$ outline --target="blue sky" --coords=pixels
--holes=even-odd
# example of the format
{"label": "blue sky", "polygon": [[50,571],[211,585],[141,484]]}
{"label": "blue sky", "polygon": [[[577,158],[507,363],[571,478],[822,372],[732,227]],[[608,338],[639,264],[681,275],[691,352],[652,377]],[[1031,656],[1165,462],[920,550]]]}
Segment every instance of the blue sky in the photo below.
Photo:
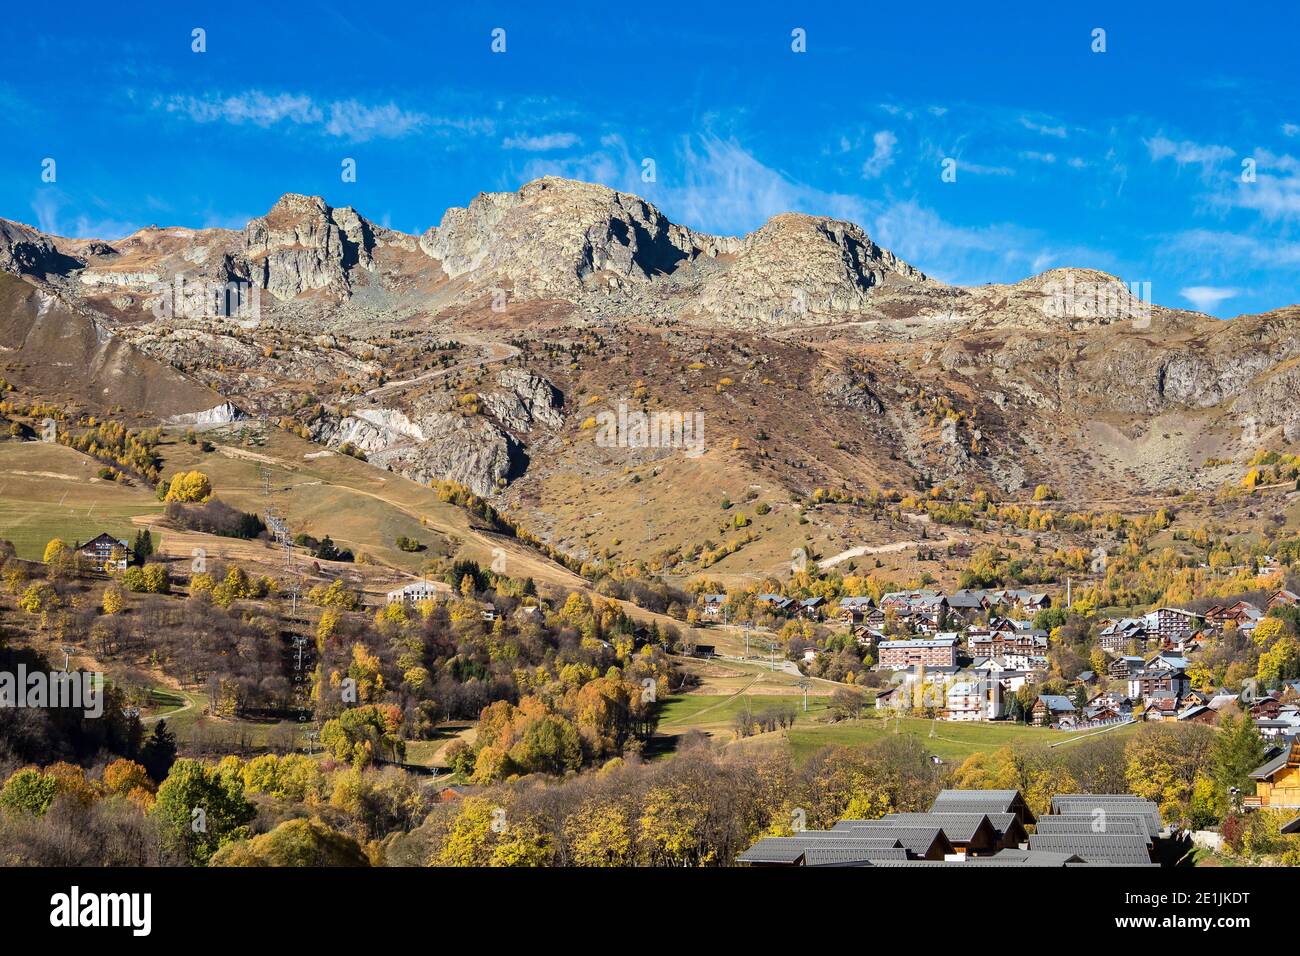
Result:
{"label": "blue sky", "polygon": [[[0,76],[0,214],[63,235],[115,238],[143,225],[240,226],[288,191],[318,194],[394,228],[420,232],[482,190],[512,189],[546,172],[593,180],[644,195],[674,220],[698,229],[740,234],[789,209],[856,220],[877,240],[930,274],[954,282],[1014,281],[1060,264],[1093,267],[1151,286],[1155,302],[1228,316],[1300,302],[1300,110],[1294,50],[1300,37],[1300,8],[1291,3],[998,3],[945,12],[943,4],[564,4],[426,3],[289,3],[21,5],[5,12],[6,68]],[[206,30],[206,52],[191,51],[194,28]],[[505,53],[492,53],[492,30],[505,29]],[[343,160],[356,160],[356,182],[342,182]],[[56,182],[41,181],[44,159],[56,161]],[[806,53],[791,50],[796,28],[806,32]],[[943,163],[956,160],[956,182],[942,181]],[[1105,30],[1105,52],[1092,52],[1097,28]],[[654,160],[654,181],[642,180],[645,159]]]}

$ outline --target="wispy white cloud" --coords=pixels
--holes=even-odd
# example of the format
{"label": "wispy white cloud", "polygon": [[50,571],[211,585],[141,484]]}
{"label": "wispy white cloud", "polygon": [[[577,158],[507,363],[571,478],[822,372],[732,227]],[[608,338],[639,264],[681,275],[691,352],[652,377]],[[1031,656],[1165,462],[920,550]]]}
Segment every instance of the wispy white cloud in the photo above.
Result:
{"label": "wispy white cloud", "polygon": [[571,148],[581,143],[581,139],[577,134],[569,132],[556,132],[547,134],[533,135],[512,136],[504,138],[501,148],[537,152],[548,151]]}
{"label": "wispy white cloud", "polygon": [[390,139],[401,138],[428,125],[442,125],[446,122],[420,112],[405,110],[393,103],[366,104],[354,99],[320,102],[306,94],[277,93],[270,94],[257,89],[230,95],[177,95],[155,98],[153,106],[199,123],[222,122],[233,125],[250,125],[265,129],[282,124],[317,128],[331,136],[358,142],[379,138]]}
{"label": "wispy white cloud", "polygon": [[370,106],[352,99],[328,104],[329,117],[323,129],[331,135],[355,141],[363,141],[374,138],[390,139],[403,137],[428,124],[431,118],[424,114],[404,110],[391,103]]}
{"label": "wispy white cloud", "polygon": [[1162,135],[1158,135],[1144,141],[1151,159],[1155,161],[1171,158],[1180,166],[1187,165],[1197,165],[1207,172],[1236,155],[1235,151],[1229,147],[1220,145],[1204,145],[1189,141],[1176,142]]}
{"label": "wispy white cloud", "polygon": [[1027,129],[1047,136],[1064,139],[1067,135],[1067,131],[1064,125],[1048,125],[1036,122],[1025,116],[1021,116],[1019,122]]}
{"label": "wispy white cloud", "polygon": [[1209,286],[1193,286],[1180,289],[1180,295],[1191,303],[1198,312],[1213,313],[1221,303],[1240,294],[1240,289]]}
{"label": "wispy white cloud", "polygon": [[863,163],[862,174],[864,178],[871,179],[878,178],[894,161],[894,150],[898,141],[894,133],[888,130],[880,130],[873,135],[873,154]]}

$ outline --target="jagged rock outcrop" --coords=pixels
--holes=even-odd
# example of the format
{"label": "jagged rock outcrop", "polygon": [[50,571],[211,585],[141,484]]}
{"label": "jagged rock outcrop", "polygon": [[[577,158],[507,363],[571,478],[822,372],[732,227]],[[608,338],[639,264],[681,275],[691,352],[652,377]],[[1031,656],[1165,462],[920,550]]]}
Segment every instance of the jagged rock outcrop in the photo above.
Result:
{"label": "jagged rock outcrop", "polygon": [[817,315],[858,312],[866,307],[870,291],[891,278],[923,283],[927,277],[869,239],[858,225],[831,219],[791,213],[776,216],[743,240],[728,266],[706,279],[692,307],[721,320],[750,319],[778,327],[807,323]]}
{"label": "jagged rock outcrop", "polygon": [[427,412],[412,420],[400,411],[389,409],[364,409],[340,419],[320,418],[313,424],[312,438],[335,448],[347,443],[362,450],[371,463],[400,473],[416,481],[451,480],[465,485],[482,497],[494,493],[521,464],[518,445],[509,434],[487,419],[466,416],[452,412]]}
{"label": "jagged rock outcrop", "polygon": [[373,228],[350,207],[332,209],[321,198],[290,193],[283,196],[267,214],[250,221],[243,231],[244,251],[250,279],[281,301],[291,299],[306,290],[324,289],[344,297],[351,292],[353,269],[372,267]]}
{"label": "jagged rock outcrop", "polygon": [[553,429],[563,426],[562,395],[548,379],[521,368],[505,368],[496,375],[497,389],[479,395],[484,416],[468,416],[448,407],[445,395],[412,412],[386,407],[360,408],[342,418],[320,417],[312,424],[312,438],[336,448],[347,443],[365,452],[369,461],[419,481],[446,479],[460,482],[482,496],[490,495],[526,466],[523,441],[537,426]]}
{"label": "jagged rock outcrop", "polygon": [[507,368],[498,373],[496,381],[506,391],[492,391],[481,396],[487,411],[503,425],[517,432],[528,432],[536,422],[550,428],[559,428],[563,423],[562,396],[550,381],[521,368]]}
{"label": "jagged rock outcrop", "polygon": [[737,241],[698,233],[670,222],[658,209],[640,198],[597,185],[547,177],[527,184],[515,193],[480,193],[467,208],[449,208],[439,225],[421,236],[421,248],[441,262],[443,270],[453,278],[474,272],[478,284],[509,284],[515,296],[523,298],[547,298],[649,282],[654,277],[668,275],[698,256],[713,256],[736,249]]}
{"label": "jagged rock outcrop", "polygon": [[167,424],[178,425],[186,425],[199,429],[218,427],[242,420],[248,417],[244,412],[232,403],[227,401],[211,408],[201,411],[171,416],[166,419]]}
{"label": "jagged rock outcrop", "polygon": [[82,265],[79,261],[61,252],[50,238],[36,230],[16,222],[0,219],[0,270],[16,274],[30,275],[43,278],[52,274],[60,274]]}

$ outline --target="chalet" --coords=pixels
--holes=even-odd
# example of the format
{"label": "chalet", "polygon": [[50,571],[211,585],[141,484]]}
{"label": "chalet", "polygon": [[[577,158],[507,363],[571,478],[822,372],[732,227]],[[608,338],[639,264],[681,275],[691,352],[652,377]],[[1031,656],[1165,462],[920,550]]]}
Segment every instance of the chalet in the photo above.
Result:
{"label": "chalet", "polygon": [[1109,709],[1121,716],[1128,716],[1133,708],[1133,701],[1128,697],[1115,691],[1099,692],[1087,701],[1087,707]]}
{"label": "chalet", "polygon": [[727,599],[725,594],[706,594],[702,596],[702,604],[701,613],[706,617],[713,619],[721,617]]}
{"label": "chalet", "polygon": [[76,549],[79,554],[92,562],[96,568],[106,570],[125,570],[130,553],[130,545],[126,540],[118,539],[106,533],[102,533]]}
{"label": "chalet", "polygon": [[759,593],[756,597],[757,602],[766,606],[771,610],[785,613],[794,609],[797,603],[792,599],[776,593]]}
{"label": "chalet", "polygon": [[1094,723],[1118,720],[1125,716],[1117,709],[1107,703],[1100,702],[1095,704],[1091,703],[1085,706],[1081,715],[1082,720],[1087,723]]}
{"label": "chalet", "polygon": [[1183,669],[1145,668],[1129,675],[1128,680],[1128,693],[1131,698],[1181,698],[1190,687],[1190,682]]}
{"label": "chalet", "polygon": [[1045,851],[1070,854],[1092,864],[1116,866],[1150,866],[1154,863],[1149,842],[1144,835],[1114,833],[1109,831],[1097,832],[1095,830],[1075,833],[1050,832],[1041,834],[1035,833],[1029,837],[1029,850],[1034,851]]}
{"label": "chalet", "polygon": [[1250,602],[1242,600],[1228,606],[1217,605],[1209,609],[1205,615],[1205,620],[1220,629],[1229,624],[1234,624],[1240,629],[1253,629],[1254,623],[1264,616],[1264,612],[1255,605]]}
{"label": "chalet", "polygon": [[1059,695],[1040,695],[1034,705],[1031,712],[1033,725],[1038,727],[1058,724],[1064,721],[1072,722],[1078,712],[1074,704],[1069,698]]}
{"label": "chalet", "polygon": [[1160,607],[1148,613],[1144,619],[1148,635],[1154,636],[1167,643],[1178,643],[1191,637],[1205,620],[1203,616],[1182,609],[1167,607]]}
{"label": "chalet", "polygon": [[1212,698],[1209,694],[1193,688],[1188,690],[1183,697],[1183,702],[1185,706],[1209,706]]}
{"label": "chalet", "polygon": [[409,605],[436,599],[439,593],[436,585],[428,581],[422,580],[388,592],[385,599],[388,604],[404,603]]}
{"label": "chalet", "polygon": [[1048,636],[1046,630],[1017,630],[969,634],[968,639],[970,651],[973,656],[1000,659],[1010,667],[1026,670],[1045,665],[1048,646]]}
{"label": "chalet", "polygon": [[716,657],[716,646],[708,644],[695,644],[692,656],[699,658],[710,659]]}
{"label": "chalet", "polygon": [[1002,716],[1002,684],[997,680],[987,680],[975,678],[956,681],[946,689],[943,719],[953,721],[995,720]]}
{"label": "chalet", "polygon": [[991,592],[996,604],[1006,606],[1018,606],[1028,613],[1033,613],[1051,607],[1051,599],[1046,593],[1015,589]]}
{"label": "chalet", "polygon": [[1295,721],[1279,717],[1280,718],[1258,720],[1254,722],[1255,727],[1261,737],[1267,740],[1275,740],[1281,738],[1288,738],[1300,732],[1300,721]]}
{"label": "chalet", "polygon": [[1177,718],[1180,722],[1213,725],[1217,724],[1219,715],[1204,704],[1196,704],[1178,713]]}
{"label": "chalet", "polygon": [[1108,667],[1108,676],[1114,679],[1125,680],[1132,674],[1143,668],[1145,663],[1143,657],[1133,656],[1122,656],[1115,659]]}
{"label": "chalet", "polygon": [[863,625],[851,627],[852,633],[856,642],[861,646],[870,648],[874,647],[883,641],[888,639],[884,632],[876,628]]}
{"label": "chalet", "polygon": [[865,617],[877,608],[874,600],[871,596],[841,597],[836,612],[836,618],[840,623],[850,626],[865,623]]}
{"label": "chalet", "polygon": [[797,613],[801,616],[813,621],[818,621],[822,619],[824,607],[826,603],[825,598],[819,596],[799,600],[797,604]]}
{"label": "chalet", "polygon": [[1152,838],[1158,837],[1165,828],[1158,805],[1153,801],[1140,798],[1132,794],[1074,794],[1054,794],[1050,806],[1050,817],[1063,816],[1079,819],[1094,819],[1103,815],[1105,820],[1141,820],[1146,824],[1148,836]]}
{"label": "chalet", "polygon": [[1274,593],[1270,598],[1266,605],[1265,611],[1267,612],[1279,607],[1294,607],[1300,604],[1300,596],[1289,590],[1283,589]]}
{"label": "chalet", "polygon": [[925,813],[891,813],[881,818],[872,820],[844,820],[836,823],[833,829],[859,836],[870,832],[872,828],[910,827],[934,825],[940,827],[958,855],[973,856],[992,854],[1001,849],[1018,847],[1020,841],[1027,838],[1026,832],[1014,813],[990,814],[981,811],[961,812],[931,812]]}
{"label": "chalet", "polygon": [[1225,691],[1221,691],[1211,696],[1207,704],[1211,709],[1220,712],[1229,707],[1236,707],[1238,703],[1238,695],[1229,693]]}
{"label": "chalet", "polygon": [[1145,620],[1140,618],[1125,618],[1109,622],[1098,634],[1098,643],[1102,650],[1112,654],[1122,654],[1132,643],[1142,647],[1151,637]]}
{"label": "chalet", "polygon": [[1248,803],[1267,808],[1300,808],[1300,736],[1294,737],[1264,764],[1250,773],[1250,777],[1256,782],[1256,796]]}
{"label": "chalet", "polygon": [[1154,697],[1149,700],[1147,706],[1143,712],[1143,719],[1150,722],[1171,721],[1176,721],[1180,715],[1179,703],[1177,697]]}
{"label": "chalet", "polygon": [[1271,696],[1264,696],[1250,706],[1250,715],[1255,721],[1277,719],[1282,709],[1281,700]]}
{"label": "chalet", "polygon": [[933,600],[943,597],[938,591],[922,589],[922,590],[889,592],[882,595],[879,606],[883,609],[892,608],[896,610],[910,609],[923,600]]}
{"label": "chalet", "polygon": [[901,701],[906,696],[904,688],[900,685],[895,685],[882,690],[875,697],[874,705],[877,710],[884,710],[899,706]]}
{"label": "chalet", "polygon": [[1152,670],[1186,670],[1189,666],[1188,660],[1173,652],[1162,651],[1145,662],[1145,668]]}
{"label": "chalet", "polygon": [[916,665],[947,667],[955,667],[957,662],[958,638],[954,636],[929,639],[910,640],[892,640],[884,641],[879,644],[879,652],[878,669],[901,670]]}
{"label": "chalet", "polygon": [[951,614],[960,618],[965,622],[969,622],[987,613],[990,603],[986,592],[973,590],[963,589],[947,596],[947,605]]}
{"label": "chalet", "polygon": [[1022,827],[1036,824],[1036,819],[1022,795],[1016,790],[983,790],[945,789],[940,791],[931,806],[930,813],[949,812],[979,812],[989,814],[1013,814]]}

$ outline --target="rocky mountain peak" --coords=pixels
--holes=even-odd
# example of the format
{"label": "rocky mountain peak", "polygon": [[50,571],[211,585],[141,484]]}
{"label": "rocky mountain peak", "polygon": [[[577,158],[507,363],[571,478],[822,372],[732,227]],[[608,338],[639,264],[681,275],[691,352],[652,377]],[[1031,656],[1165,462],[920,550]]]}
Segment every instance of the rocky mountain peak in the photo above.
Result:
{"label": "rocky mountain peak", "polygon": [[80,265],[78,261],[62,253],[51,239],[42,233],[26,225],[0,218],[0,270],[14,274],[42,277],[51,274],[65,272]]}
{"label": "rocky mountain peak", "polygon": [[713,255],[736,248],[736,241],[699,234],[671,222],[655,207],[641,198],[602,186],[549,176],[523,185],[516,193],[481,193],[465,208],[450,208],[438,226],[423,235],[420,246],[437,259],[451,278],[475,272],[476,278],[510,282],[518,296],[541,297],[580,293],[587,290],[641,284],[672,272],[701,255]]}
{"label": "rocky mountain peak", "polygon": [[796,213],[781,213],[744,238],[726,268],[707,278],[697,303],[701,311],[732,322],[755,322],[780,326],[800,324],[817,315],[859,312],[865,308],[871,290],[887,282],[927,283],[927,276],[871,240],[859,226],[845,221]]}
{"label": "rocky mountain peak", "polygon": [[332,208],[320,197],[289,193],[281,197],[266,215],[251,220],[243,230],[244,255],[248,262],[250,279],[281,301],[290,299],[306,290],[323,289],[345,298],[352,290],[352,270],[358,267],[369,269],[373,266],[374,228],[350,207]]}

